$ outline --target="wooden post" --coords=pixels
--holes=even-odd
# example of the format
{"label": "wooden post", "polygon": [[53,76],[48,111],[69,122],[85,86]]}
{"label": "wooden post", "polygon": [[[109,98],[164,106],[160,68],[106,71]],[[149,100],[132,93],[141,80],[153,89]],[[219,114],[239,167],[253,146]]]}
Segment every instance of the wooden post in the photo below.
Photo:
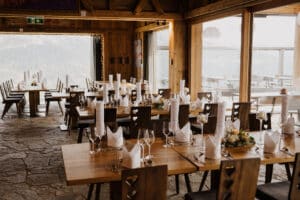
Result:
{"label": "wooden post", "polygon": [[244,10],[242,14],[242,38],[240,66],[240,94],[239,98],[240,102],[246,102],[250,100],[251,80],[251,69],[252,49],[252,40],[253,20],[253,13],[247,10]]}
{"label": "wooden post", "polygon": [[202,23],[197,23],[199,24],[193,24],[189,25],[189,54],[189,78],[190,88],[191,100],[195,100],[197,98],[197,94],[202,88]]}
{"label": "wooden post", "polygon": [[186,53],[187,55],[186,46],[186,25],[184,21],[171,21],[169,24],[169,60],[170,58],[169,65],[169,88],[170,86],[172,92],[177,93],[179,92],[179,86],[180,80],[186,78],[184,77],[186,66]]}

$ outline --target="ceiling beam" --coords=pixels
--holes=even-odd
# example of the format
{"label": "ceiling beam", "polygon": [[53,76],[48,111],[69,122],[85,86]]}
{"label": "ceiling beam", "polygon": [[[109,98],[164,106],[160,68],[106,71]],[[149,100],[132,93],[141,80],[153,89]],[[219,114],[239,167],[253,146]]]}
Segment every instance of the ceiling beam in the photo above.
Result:
{"label": "ceiling beam", "polygon": [[129,21],[143,21],[166,20],[183,20],[183,16],[181,14],[177,13],[167,13],[161,14],[157,12],[142,12],[138,15],[133,14],[131,11],[126,11],[104,10],[94,10],[94,12],[88,12],[87,11],[86,16],[80,16],[78,12],[78,14],[62,12],[23,12],[17,11],[13,12],[13,11],[8,12],[0,11],[0,17],[17,17],[24,18],[28,16],[42,16],[46,19],[54,19],[77,20],[106,20]]}
{"label": "ceiling beam", "polygon": [[160,3],[159,0],[152,0],[152,3],[158,13],[164,14],[164,12]]}
{"label": "ceiling beam", "polygon": [[137,15],[140,14],[144,7],[147,1],[148,0],[139,0],[139,1],[136,6],[133,12],[136,16]]}
{"label": "ceiling beam", "polygon": [[261,11],[257,12],[258,14],[273,15],[279,14],[282,15],[295,15],[299,13],[300,11],[300,2],[299,4],[295,4],[284,6],[279,7],[271,9]]}
{"label": "ceiling beam", "polygon": [[186,13],[185,18],[187,19],[191,19],[197,17],[219,13],[231,11],[248,7],[263,3],[270,2],[273,0],[221,0],[214,3],[209,4],[205,6],[194,9]]}
{"label": "ceiling beam", "polygon": [[255,5],[251,7],[251,11],[254,12],[264,11],[265,10],[274,8],[283,6],[295,3],[299,3],[300,1],[300,0],[273,0],[270,2],[263,2],[265,3]]}
{"label": "ceiling beam", "polygon": [[135,29],[135,32],[145,32],[150,31],[159,30],[163,29],[168,28],[169,24],[165,22],[154,22],[156,23],[152,23],[144,26],[139,27]]}

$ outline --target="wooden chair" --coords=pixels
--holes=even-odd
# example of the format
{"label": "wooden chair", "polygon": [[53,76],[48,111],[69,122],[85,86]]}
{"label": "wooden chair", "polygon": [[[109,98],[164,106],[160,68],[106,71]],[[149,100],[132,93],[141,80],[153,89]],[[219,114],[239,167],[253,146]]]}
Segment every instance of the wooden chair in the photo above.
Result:
{"label": "wooden chair", "polygon": [[125,138],[137,138],[138,130],[141,129],[150,129],[151,127],[151,106],[140,106],[134,107],[136,106],[132,107],[131,106],[130,119],[130,127],[129,125],[130,132],[125,135],[124,134]]}
{"label": "wooden chair", "polygon": [[[63,116],[64,114],[61,104],[62,99],[63,98],[59,97],[52,96],[52,92],[48,93],[45,93],[46,109],[46,117],[48,114],[49,110],[50,102],[57,102],[59,106],[60,110]],[[63,84],[60,80],[59,85],[58,92],[62,92],[63,88]]]}
{"label": "wooden chair", "polygon": [[299,199],[300,195],[300,189],[299,185],[300,181],[300,153],[298,152],[295,157],[294,168],[292,177],[291,181],[278,182],[274,183],[269,183],[257,186],[256,198],[266,200],[273,200],[277,199],[279,200],[283,199],[284,200],[288,199],[291,200],[295,200]]}
{"label": "wooden chair", "polygon": [[84,93],[83,91],[70,91],[69,100],[68,118],[68,127],[69,133],[70,135],[70,130],[77,125],[77,121],[78,115],[75,107],[80,105],[79,102],[81,96],[85,94]]}
{"label": "wooden chair", "polygon": [[[167,198],[167,178],[168,172],[167,165],[160,166],[154,166],[142,168],[130,169],[122,170],[121,175],[122,178],[121,183],[115,183],[111,184],[111,199],[116,200],[122,199],[123,200],[128,200],[132,199],[141,200],[155,200],[153,199],[166,200]],[[116,188],[121,189],[121,195],[117,190]],[[159,181],[157,180],[159,176]]]}
{"label": "wooden chair", "polygon": [[237,200],[241,199],[246,200],[251,200],[255,199],[255,195],[258,177],[260,164],[260,158],[251,158],[249,159],[245,159],[225,160],[221,161],[220,172],[219,186],[216,192],[215,190],[200,192],[195,192],[189,193],[185,195],[185,200],[199,200],[203,199],[205,200],[214,199],[212,200],[219,199],[230,199]]}
{"label": "wooden chair", "polygon": [[131,93],[130,98],[132,103],[134,103],[136,101],[137,97],[137,91],[135,90],[131,90]]}
{"label": "wooden chair", "polygon": [[206,103],[204,106],[203,112],[201,113],[206,114],[208,114],[208,116],[217,116],[218,112],[218,103]]}
{"label": "wooden chair", "polygon": [[158,89],[158,94],[162,96],[163,98],[168,99],[170,98],[171,94],[171,89],[169,88],[165,88],[167,89]]}
{"label": "wooden chair", "polygon": [[237,119],[241,120],[240,121],[240,128],[243,130],[248,130],[249,128],[249,115],[251,107],[251,103],[249,102],[234,102],[232,108],[231,120],[234,121]]}
{"label": "wooden chair", "polygon": [[179,128],[185,127],[183,126],[186,125],[189,121],[189,104],[183,104],[179,105],[179,117],[178,115]]}
{"label": "wooden chair", "polygon": [[[259,131],[260,129],[260,122],[257,118],[256,120],[256,113],[250,113],[249,116],[249,131]],[[262,123],[262,129],[265,130],[270,130],[272,126],[271,125],[271,113],[267,113],[267,120],[263,120]]]}
{"label": "wooden chair", "polygon": [[212,92],[199,92],[198,91],[197,96],[201,101],[202,98],[206,98],[210,103],[212,100]]}
{"label": "wooden chair", "polygon": [[5,115],[13,104],[16,104],[17,112],[19,116],[20,116],[23,109],[24,108],[23,101],[24,98],[16,97],[7,97],[5,93],[4,89],[0,84],[0,89],[2,97],[2,103],[5,104],[1,118],[2,119],[3,119]]}

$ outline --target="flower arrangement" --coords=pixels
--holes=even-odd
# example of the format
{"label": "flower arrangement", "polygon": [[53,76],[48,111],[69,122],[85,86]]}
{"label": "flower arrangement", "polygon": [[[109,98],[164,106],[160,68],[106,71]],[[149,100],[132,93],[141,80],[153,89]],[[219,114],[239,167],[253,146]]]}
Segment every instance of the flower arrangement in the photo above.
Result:
{"label": "flower arrangement", "polygon": [[231,131],[227,131],[226,135],[225,136],[222,141],[222,142],[225,146],[226,147],[238,147],[251,146],[255,144],[255,141],[253,137],[248,134],[248,132],[241,130],[235,129],[231,129]]}

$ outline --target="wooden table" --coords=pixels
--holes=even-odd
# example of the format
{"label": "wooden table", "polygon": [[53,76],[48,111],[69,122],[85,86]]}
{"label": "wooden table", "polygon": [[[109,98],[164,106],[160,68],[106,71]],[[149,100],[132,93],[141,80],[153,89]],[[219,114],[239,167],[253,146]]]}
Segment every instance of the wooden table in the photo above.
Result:
{"label": "wooden table", "polygon": [[[65,92],[53,92],[51,93],[53,97],[55,97],[67,99],[69,98],[70,94]],[[85,97],[88,97],[92,98],[96,97],[99,98],[103,96],[102,93],[103,92],[85,92]]]}
{"label": "wooden table", "polygon": [[15,91],[19,91],[28,92],[29,94],[29,100],[30,116],[33,117],[37,116],[38,108],[39,103],[40,105],[40,92],[43,91],[48,91],[48,89],[42,87],[38,85],[39,86],[29,86],[23,89],[19,90],[15,90]]}
{"label": "wooden table", "polygon": [[[66,176],[67,185],[72,185],[102,182],[120,181],[120,173],[112,172],[110,166],[113,156],[112,157],[113,151],[101,152],[93,157],[89,153],[89,144],[87,143],[82,144],[62,145],[62,151]],[[221,160],[230,159],[223,157],[217,160],[209,159],[205,159],[205,162],[200,162],[195,160],[194,155],[199,152],[199,146],[183,145],[176,145],[171,148],[166,148],[162,147],[163,143],[162,139],[158,139],[153,145],[151,149],[154,156],[153,161],[153,165],[168,164],[168,175],[190,173],[198,171],[204,171],[217,170],[219,169]],[[257,152],[255,146],[250,148],[226,148],[231,154],[233,159],[257,157],[261,158],[261,164],[265,165],[279,163],[294,162],[294,156],[280,151],[274,154],[263,153],[263,149],[261,149]],[[300,137],[295,135],[296,136],[285,136],[282,141],[281,146],[288,147],[291,153],[300,152]],[[258,132],[251,133],[254,137],[258,137]],[[127,142],[133,143],[134,139]]]}
{"label": "wooden table", "polygon": [[[121,174],[117,172],[113,172],[111,169],[111,165],[114,155],[114,151],[108,151],[100,152],[95,155],[89,155],[89,143],[82,143],[82,144],[62,145],[62,151],[66,177],[67,185],[73,185],[93,183],[118,181],[121,180]],[[151,154],[154,155],[153,161],[152,165],[161,165],[168,164],[168,174],[170,175],[188,173],[192,173],[197,171],[197,167],[179,154],[171,148],[163,148],[163,141],[158,139],[152,146],[151,150]],[[128,142],[133,142],[133,140]]]}

